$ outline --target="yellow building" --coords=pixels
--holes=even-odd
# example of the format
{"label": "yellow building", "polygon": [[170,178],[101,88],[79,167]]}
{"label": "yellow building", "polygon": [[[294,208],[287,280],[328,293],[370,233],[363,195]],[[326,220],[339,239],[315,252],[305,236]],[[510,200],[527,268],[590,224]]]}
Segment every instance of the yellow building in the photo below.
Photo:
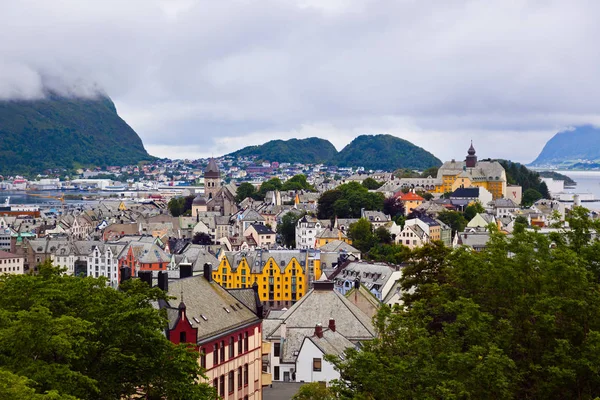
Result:
{"label": "yellow building", "polygon": [[331,242],[338,240],[342,241],[352,246],[352,241],[348,237],[342,230],[334,226],[335,227],[326,228],[320,232],[316,236],[316,243],[315,247],[319,248]]}
{"label": "yellow building", "polygon": [[452,192],[460,187],[483,187],[489,191],[492,195],[494,200],[500,198],[506,197],[507,180],[505,170],[499,162],[490,160],[478,161],[472,143],[465,161],[459,162],[453,160],[445,163],[438,169],[437,182],[434,192],[441,193]]}
{"label": "yellow building", "polygon": [[225,288],[248,288],[257,285],[260,300],[271,307],[288,307],[303,297],[308,290],[309,282],[318,279],[321,273],[319,259],[314,252],[297,250],[276,250],[268,251],[254,250],[256,251],[225,252],[221,258],[217,270],[213,270],[213,279]]}

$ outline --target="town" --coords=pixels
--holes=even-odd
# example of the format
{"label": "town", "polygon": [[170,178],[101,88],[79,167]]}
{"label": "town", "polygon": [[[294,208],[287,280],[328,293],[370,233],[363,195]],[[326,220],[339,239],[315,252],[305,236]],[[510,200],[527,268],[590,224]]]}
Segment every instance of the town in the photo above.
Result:
{"label": "town", "polygon": [[[497,160],[479,160],[472,143],[463,161],[449,160],[437,169],[419,173],[412,171],[391,172],[271,162],[257,165],[251,160],[211,159],[204,163],[162,161],[139,167],[110,168],[105,171],[81,171],[81,177],[66,181],[48,177],[30,181],[17,176],[2,183],[4,190],[30,192],[48,201],[34,205],[6,205],[0,209],[0,272],[8,274],[36,274],[39,265],[49,262],[73,276],[105,277],[106,284],[116,289],[127,280],[138,279],[167,292],[170,300],[157,303],[168,315],[167,338],[174,343],[193,343],[197,348],[207,379],[222,399],[259,398],[275,382],[331,382],[341,376],[325,355],[342,356],[348,348],[357,348],[378,335],[372,321],[380,307],[402,306],[404,291],[399,282],[411,251],[436,242],[447,248],[468,248],[477,253],[485,249],[492,234],[498,231],[510,237],[515,229],[532,229],[547,235],[565,228],[566,203],[547,198],[526,198],[522,187],[508,182],[506,171]],[[64,201],[68,190],[89,193],[86,201]],[[64,189],[62,195],[44,195]],[[555,188],[560,182],[548,181]]]}

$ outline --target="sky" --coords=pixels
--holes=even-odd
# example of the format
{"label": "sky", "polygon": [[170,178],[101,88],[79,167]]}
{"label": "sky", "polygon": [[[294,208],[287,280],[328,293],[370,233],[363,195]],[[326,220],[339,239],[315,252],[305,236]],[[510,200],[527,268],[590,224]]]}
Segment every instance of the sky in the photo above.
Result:
{"label": "sky", "polygon": [[158,157],[195,158],[222,155],[248,145],[260,144],[270,140],[318,136],[329,140],[340,150],[358,135],[387,133],[409,140],[444,160],[463,158],[472,139],[480,157],[504,158],[530,163],[556,131],[579,124],[600,124],[600,55],[596,38],[600,36],[600,1],[502,0],[471,1],[463,0],[426,1],[420,0],[82,0],[0,0],[0,99],[32,99],[43,96],[44,88],[76,96],[92,96],[102,91],[112,98],[120,115],[137,131],[149,152]]}

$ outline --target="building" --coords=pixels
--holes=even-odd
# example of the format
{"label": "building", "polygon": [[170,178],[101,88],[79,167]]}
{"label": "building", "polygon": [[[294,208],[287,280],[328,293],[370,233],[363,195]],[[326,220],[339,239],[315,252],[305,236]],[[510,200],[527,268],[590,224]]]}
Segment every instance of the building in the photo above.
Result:
{"label": "building", "polygon": [[295,231],[295,235],[296,239],[295,241],[297,249],[304,249],[315,248],[316,243],[316,239],[317,233],[321,231],[322,226],[318,219],[305,215],[300,219],[298,220]]}
{"label": "building", "polygon": [[352,245],[352,241],[348,237],[344,231],[336,227],[329,227],[324,229],[317,233],[316,238],[316,248],[319,248],[333,241],[343,241],[348,244]]}
{"label": "building", "polygon": [[256,243],[257,247],[265,249],[271,248],[275,245],[276,233],[272,231],[269,227],[261,224],[252,224],[244,231],[243,235],[246,237],[252,237]]}
{"label": "building", "polygon": [[355,288],[355,283],[358,282],[369,290],[375,298],[380,301],[386,297],[394,282],[401,278],[402,272],[400,266],[360,261],[361,262],[351,262],[338,268],[337,272],[331,275],[329,279],[334,282],[334,289],[344,295]]}
{"label": "building", "polygon": [[467,204],[474,202],[478,202],[483,205],[487,205],[493,198],[492,194],[484,187],[459,187],[453,191],[449,198],[452,200],[463,200]]}
{"label": "building", "polygon": [[262,400],[262,309],[252,304],[255,293],[251,288],[233,295],[211,279],[211,268],[208,264],[201,275],[168,281],[164,272],[159,274],[159,287],[166,289],[170,297],[168,301],[159,300],[159,308],[166,309],[169,323],[165,333],[168,339],[175,344],[189,343],[195,351],[200,353],[200,364],[205,370],[207,381],[213,385],[219,397],[225,400],[248,399]]}
{"label": "building", "polygon": [[135,277],[139,271],[166,271],[170,263],[170,255],[166,253],[157,245],[155,241],[149,242],[143,242],[131,242],[126,245],[118,256],[118,260],[119,272],[124,267],[129,268],[130,276]]}
{"label": "building", "polygon": [[498,161],[488,160],[478,161],[475,150],[471,142],[466,159],[462,162],[458,162],[454,160],[445,163],[438,169],[437,182],[435,192],[440,193],[452,192],[459,187],[483,187],[491,193],[494,199],[506,197],[507,181],[505,170]]}
{"label": "building", "polygon": [[320,273],[320,264],[314,253],[298,250],[253,250],[255,251],[224,252],[217,269],[213,271],[213,279],[227,289],[242,288],[249,288],[256,283],[260,300],[270,307],[289,307],[302,298],[307,291],[310,281],[315,279],[313,274]]}
{"label": "building", "polygon": [[[345,348],[357,345],[363,341],[373,339],[376,334],[370,318],[345,297],[334,289],[334,283],[327,281],[314,282],[314,287],[304,298],[287,310],[272,312],[263,320],[263,339],[271,344],[271,351],[268,358],[263,360],[265,372],[272,374],[273,381],[302,381],[306,382],[321,381],[327,382],[339,377],[322,356],[327,353],[338,354]],[[330,343],[334,341],[339,344],[332,347],[321,341],[324,337]],[[323,332],[323,337],[320,337],[320,328]],[[312,344],[305,342],[307,338]]]}
{"label": "building", "polygon": [[423,197],[420,196],[415,193],[411,192],[406,193],[400,192],[397,195],[398,199],[404,204],[405,210],[406,215],[410,214],[413,210],[417,209],[424,201]]}
{"label": "building", "polygon": [[373,229],[376,229],[387,224],[387,223],[391,221],[391,217],[380,211],[369,211],[362,209],[361,212],[361,218],[367,219],[372,225]]}
{"label": "building", "polygon": [[24,274],[24,263],[25,257],[21,256],[8,252],[4,251],[0,251],[0,274]]}

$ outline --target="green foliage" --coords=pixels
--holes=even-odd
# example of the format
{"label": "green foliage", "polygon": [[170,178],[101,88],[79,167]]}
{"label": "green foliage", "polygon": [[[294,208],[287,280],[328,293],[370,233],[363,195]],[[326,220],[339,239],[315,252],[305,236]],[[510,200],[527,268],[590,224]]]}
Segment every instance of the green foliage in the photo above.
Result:
{"label": "green foliage", "polygon": [[438,219],[447,225],[452,229],[453,234],[457,232],[463,232],[468,222],[462,213],[455,211],[444,211],[438,214]]}
{"label": "green foliage", "polygon": [[383,211],[386,215],[390,215],[393,218],[400,216],[405,216],[405,210],[404,203],[397,197],[392,196],[384,200]]}
{"label": "green foliage", "polygon": [[357,218],[361,216],[361,209],[382,211],[385,198],[382,193],[373,193],[357,182],[351,182],[339,186],[332,190],[324,192],[320,197],[318,201],[318,217],[321,219],[331,219],[336,216],[340,218]]}
{"label": "green foliage", "polygon": [[477,201],[470,204],[465,208],[464,213],[464,218],[468,221],[469,221],[474,218],[477,214],[481,213],[485,213],[485,210],[481,203]]}
{"label": "green foliage", "polygon": [[337,153],[336,149],[329,141],[315,137],[305,139],[274,140],[258,146],[250,146],[229,154],[229,156],[238,157],[255,157],[261,161],[273,161],[295,163],[311,163],[309,164],[329,162]]}
{"label": "green foliage", "polygon": [[378,243],[369,250],[367,257],[370,260],[378,262],[385,262],[397,265],[403,263],[409,259],[411,254],[411,250],[407,247],[401,244],[384,244]]}
{"label": "green foliage", "polygon": [[336,398],[334,394],[326,385],[319,382],[313,382],[311,383],[307,383],[301,386],[298,392],[292,398],[292,400],[335,400]]}
{"label": "green foliage", "polygon": [[172,216],[177,217],[183,215],[189,214],[191,212],[193,200],[194,200],[195,196],[191,195],[183,197],[181,196],[172,198],[167,205],[167,207]]}
{"label": "green foliage", "polygon": [[35,393],[35,389],[31,386],[35,383],[24,377],[16,375],[6,370],[0,369],[0,398],[4,400],[77,400],[75,397],[67,395],[62,395],[55,391],[54,390],[44,394]]}
{"label": "green foliage", "polygon": [[114,105],[108,97],[99,97],[95,99],[66,98],[50,94],[46,99],[38,100],[0,101],[0,162],[2,174],[22,173],[26,174],[41,172],[47,169],[62,168],[71,169],[83,166],[102,166],[129,165],[154,158],[148,155],[139,136],[118,115]]}
{"label": "green foliage", "polygon": [[394,176],[400,178],[417,178],[421,176],[420,174],[416,172],[411,169],[405,168],[396,169],[393,173]]}
{"label": "green foliage", "polygon": [[362,185],[366,188],[370,190],[375,190],[379,188],[383,185],[383,182],[379,182],[374,179],[370,177],[369,177],[364,180],[363,179]]}
{"label": "green foliage", "polygon": [[422,178],[427,178],[429,177],[436,178],[438,173],[439,167],[430,167],[422,172],[421,175]]}
{"label": "green foliage", "polygon": [[244,182],[240,184],[240,185],[237,189],[235,201],[239,204],[240,203],[245,199],[249,197],[254,198],[257,194],[256,188],[251,183],[247,182]]}
{"label": "green foliage", "polygon": [[566,186],[574,186],[576,185],[576,181],[566,175],[559,173],[555,171],[540,171],[538,172],[540,176],[540,177],[547,178],[551,178],[555,180],[563,180]]}
{"label": "green foliage", "polygon": [[280,179],[275,177],[263,182],[260,186],[260,187],[255,197],[255,199],[260,200],[264,200],[267,193],[267,192],[272,191],[281,190],[282,186],[283,186],[281,181]]}
{"label": "green foliage", "polygon": [[305,214],[291,212],[287,212],[282,218],[281,222],[277,226],[277,232],[280,237],[281,243],[289,248],[296,248],[295,237],[295,231],[298,220],[302,218]]}
{"label": "green foliage", "polygon": [[174,345],[166,339],[163,332],[167,322],[163,314],[151,305],[166,295],[158,288],[151,288],[139,280],[131,280],[119,291],[106,286],[106,280],[102,278],[82,278],[63,275],[48,262],[40,266],[39,275],[0,276],[0,368],[12,374],[10,386],[22,391],[33,388],[37,394],[48,394],[42,399],[115,399],[128,397],[138,393],[145,393],[149,399],[214,399],[213,389],[205,384],[194,382],[202,372],[198,364],[198,353],[182,345]]}
{"label": "green foliage", "polygon": [[348,231],[348,236],[352,241],[352,245],[363,253],[368,253],[371,248],[376,244],[378,240],[377,236],[373,234],[372,224],[368,220],[364,218],[360,218],[357,222],[350,224]]}
{"label": "green foliage", "polygon": [[577,207],[567,220],[572,230],[549,237],[536,232],[517,231],[512,238],[499,233],[493,233],[487,248],[478,253],[464,249],[451,250],[436,242],[413,252],[408,266],[404,268],[400,286],[405,290],[404,307],[381,307],[374,321],[379,337],[365,343],[360,351],[353,349],[347,351],[344,358],[330,358],[341,372],[341,380],[335,383],[336,394],[342,399],[590,399],[600,396],[600,270],[600,242],[591,238],[590,232],[600,230],[600,222],[589,219],[587,210]]}
{"label": "green foliage", "polygon": [[306,175],[302,174],[298,174],[289,179],[285,181],[281,187],[282,192],[283,191],[296,190],[317,191],[312,185],[308,183]]}
{"label": "green foliage", "polygon": [[530,206],[536,202],[537,201],[544,197],[541,193],[534,189],[528,189],[523,193],[522,198],[522,205],[525,206]]}
{"label": "green foliage", "polygon": [[407,141],[391,135],[361,135],[356,138],[341,151],[336,155],[336,165],[343,167],[360,165],[367,169],[393,171],[400,168],[422,169],[442,165],[441,161],[425,150]]}
{"label": "green foliage", "polygon": [[537,172],[527,169],[524,165],[505,160],[498,160],[500,164],[504,167],[506,174],[508,183],[518,185],[522,187],[523,193],[529,189],[534,189],[540,193],[543,198],[551,198],[545,183],[541,181],[540,176]]}

